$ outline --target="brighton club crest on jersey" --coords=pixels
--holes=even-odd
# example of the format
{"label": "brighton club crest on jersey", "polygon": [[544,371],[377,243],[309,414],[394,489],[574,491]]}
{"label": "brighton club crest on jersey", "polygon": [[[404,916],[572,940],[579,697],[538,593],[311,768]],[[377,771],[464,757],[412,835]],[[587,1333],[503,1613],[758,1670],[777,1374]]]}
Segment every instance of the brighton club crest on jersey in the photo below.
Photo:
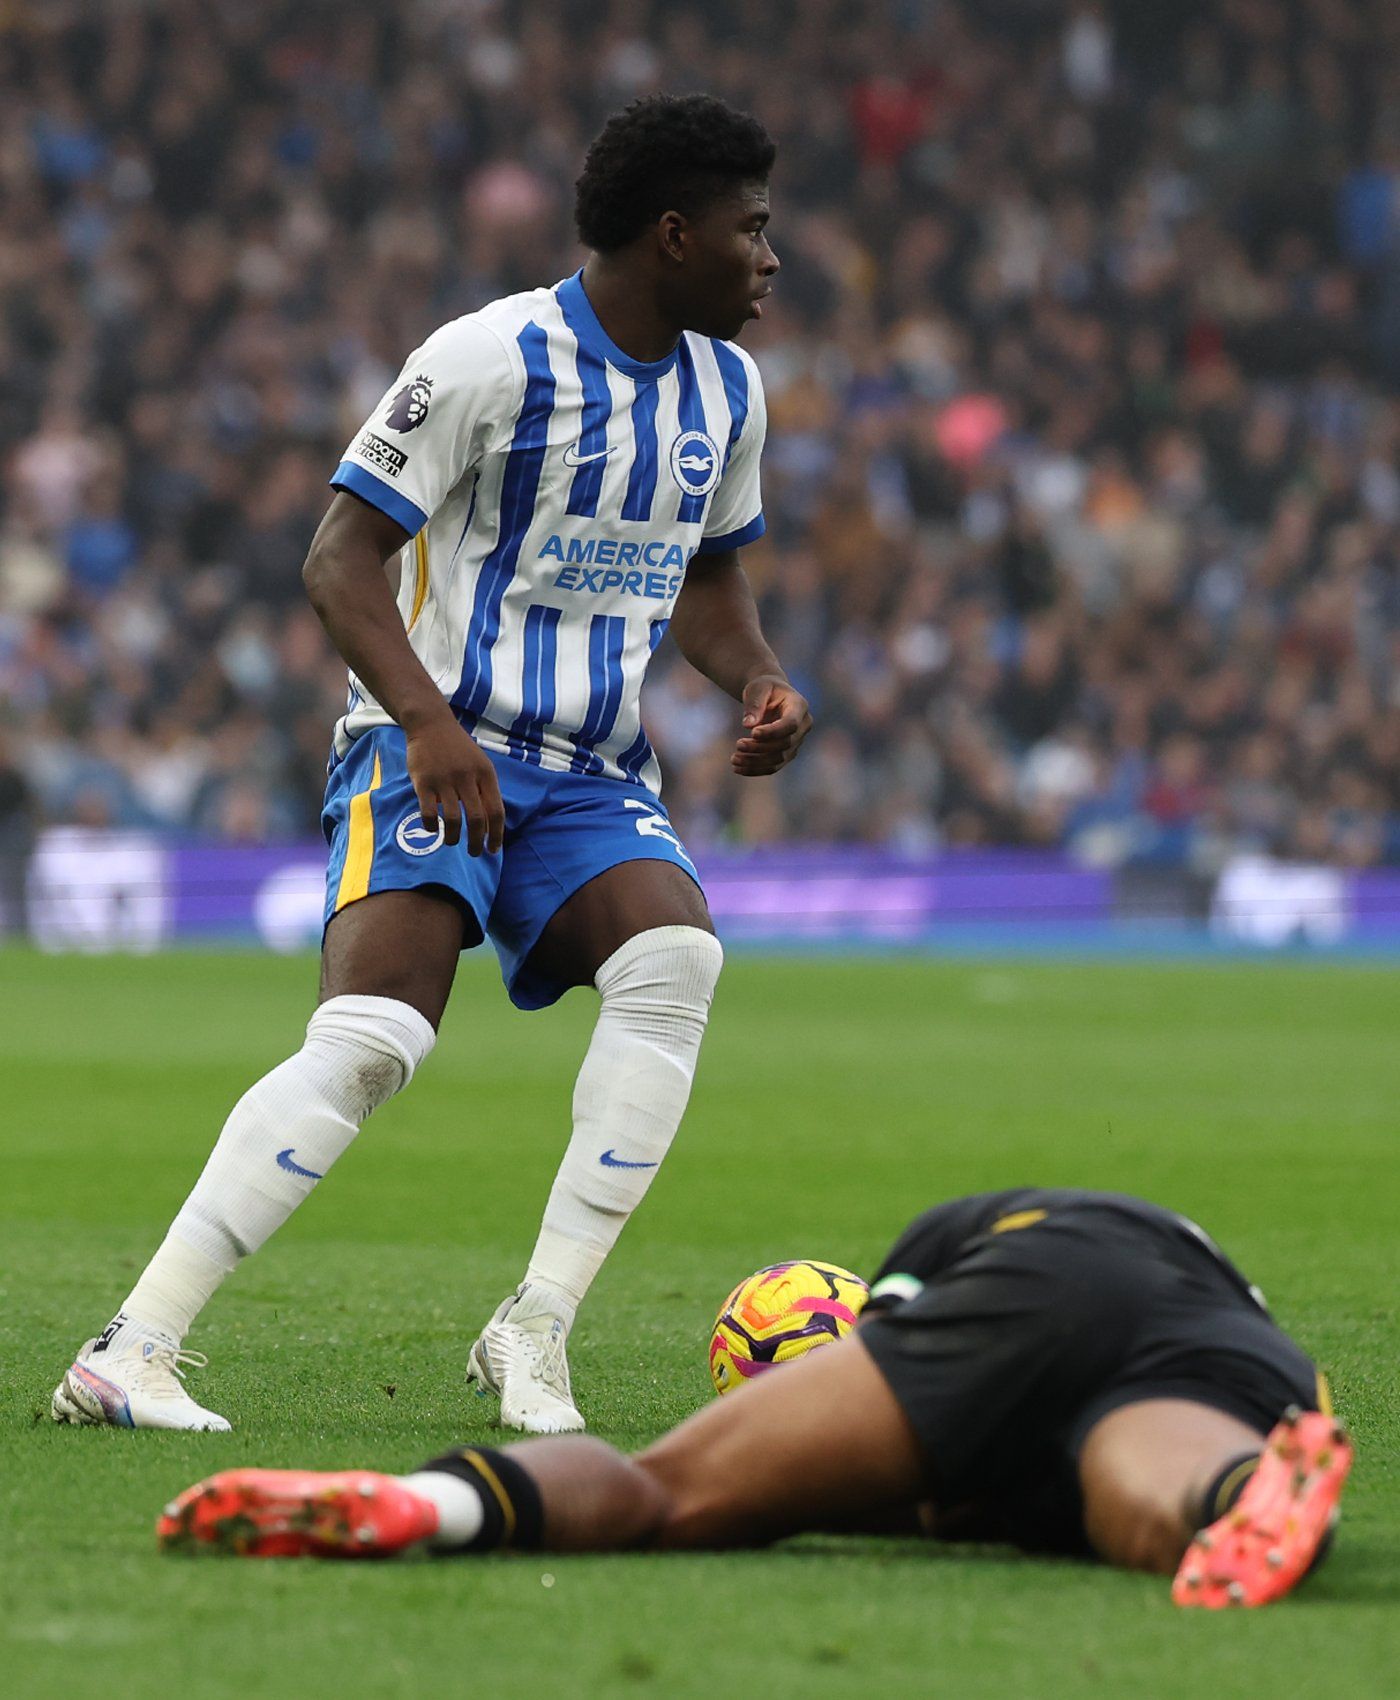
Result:
{"label": "brighton club crest on jersey", "polygon": [[670,468],[676,483],[686,494],[696,497],[707,495],[718,483],[722,468],[718,447],[709,435],[697,430],[688,430],[679,434],[673,441],[670,452]]}
{"label": "brighton club crest on jersey", "polygon": [[404,433],[414,430],[427,419],[434,380],[420,373],[398,390],[391,400],[385,415],[385,422],[398,432]]}

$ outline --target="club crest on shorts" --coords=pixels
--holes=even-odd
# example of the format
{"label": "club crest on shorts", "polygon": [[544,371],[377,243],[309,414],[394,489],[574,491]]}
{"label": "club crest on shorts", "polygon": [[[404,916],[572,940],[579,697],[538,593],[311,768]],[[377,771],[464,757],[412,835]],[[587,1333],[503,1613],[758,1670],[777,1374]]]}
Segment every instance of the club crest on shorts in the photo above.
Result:
{"label": "club crest on shorts", "polygon": [[392,398],[385,416],[385,423],[400,433],[409,432],[423,423],[427,416],[430,404],[433,379],[420,373],[401,388]]}
{"label": "club crest on shorts", "polygon": [[403,818],[396,828],[395,839],[400,849],[410,856],[419,857],[434,853],[445,841],[446,821],[439,817],[435,830],[425,827],[420,814],[415,812]]}
{"label": "club crest on shorts", "polygon": [[705,432],[690,430],[678,434],[671,446],[669,460],[672,475],[678,485],[686,494],[697,497],[707,495],[718,483],[721,471],[720,453],[715,443]]}

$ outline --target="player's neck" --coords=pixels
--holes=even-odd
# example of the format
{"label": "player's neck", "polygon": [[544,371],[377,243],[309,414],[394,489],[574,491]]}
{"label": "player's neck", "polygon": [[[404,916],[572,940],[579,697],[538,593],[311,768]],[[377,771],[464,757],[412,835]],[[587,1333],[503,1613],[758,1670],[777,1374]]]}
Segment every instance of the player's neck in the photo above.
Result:
{"label": "player's neck", "polygon": [[679,340],[681,328],[665,315],[646,289],[639,286],[635,263],[625,269],[610,262],[604,255],[592,254],[583,268],[582,280],[587,299],[606,334],[620,350],[634,360],[649,364],[663,359],[673,351]]}

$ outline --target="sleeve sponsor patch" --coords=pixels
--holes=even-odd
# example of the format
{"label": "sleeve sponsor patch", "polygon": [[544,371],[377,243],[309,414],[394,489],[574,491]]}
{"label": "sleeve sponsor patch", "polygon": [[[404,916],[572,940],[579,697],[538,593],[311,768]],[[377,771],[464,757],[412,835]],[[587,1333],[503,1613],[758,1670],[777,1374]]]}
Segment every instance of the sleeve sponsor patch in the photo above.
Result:
{"label": "sleeve sponsor patch", "polygon": [[355,446],[355,453],[367,460],[391,477],[397,478],[407,463],[407,457],[404,452],[372,432],[365,431]]}

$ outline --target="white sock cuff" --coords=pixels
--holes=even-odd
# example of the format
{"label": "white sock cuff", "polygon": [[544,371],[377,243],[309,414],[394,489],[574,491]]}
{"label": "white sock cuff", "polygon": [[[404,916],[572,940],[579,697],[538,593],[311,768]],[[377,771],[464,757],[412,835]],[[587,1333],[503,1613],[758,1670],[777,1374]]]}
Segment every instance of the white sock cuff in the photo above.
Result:
{"label": "white sock cuff", "polygon": [[593,982],[603,997],[664,979],[668,990],[685,1002],[708,1007],[723,963],[723,950],[716,936],[702,929],[685,925],[671,925],[641,931],[623,943],[598,969]]}
{"label": "white sock cuff", "polygon": [[315,1010],[307,1026],[308,1042],[323,1038],[338,1041],[350,1040],[397,1061],[402,1072],[394,1091],[408,1084],[416,1070],[435,1045],[436,1033],[431,1023],[417,1010],[401,1000],[365,995],[341,995],[328,1000]]}
{"label": "white sock cuff", "polygon": [[438,1530],[426,1540],[432,1550],[450,1551],[468,1545],[478,1534],[484,1522],[484,1513],[480,1495],[472,1483],[443,1471],[423,1470],[397,1478],[411,1491],[433,1504],[438,1514]]}

